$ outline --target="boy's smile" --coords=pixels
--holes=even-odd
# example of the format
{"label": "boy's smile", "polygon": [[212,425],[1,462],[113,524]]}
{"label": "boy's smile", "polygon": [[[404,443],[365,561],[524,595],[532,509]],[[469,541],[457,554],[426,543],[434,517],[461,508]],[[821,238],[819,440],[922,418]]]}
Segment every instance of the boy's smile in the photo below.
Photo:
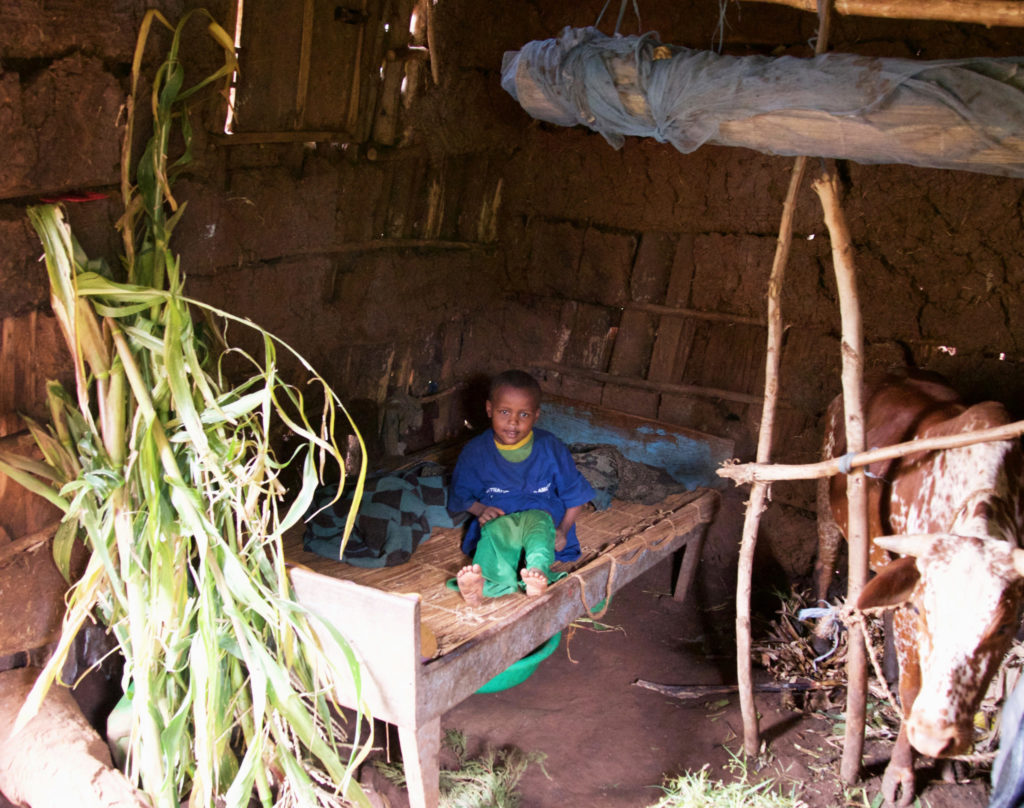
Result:
{"label": "boy's smile", "polygon": [[507,446],[513,446],[528,436],[540,414],[539,403],[531,392],[509,386],[502,386],[495,391],[492,398],[486,402],[486,411],[491,423],[497,443]]}

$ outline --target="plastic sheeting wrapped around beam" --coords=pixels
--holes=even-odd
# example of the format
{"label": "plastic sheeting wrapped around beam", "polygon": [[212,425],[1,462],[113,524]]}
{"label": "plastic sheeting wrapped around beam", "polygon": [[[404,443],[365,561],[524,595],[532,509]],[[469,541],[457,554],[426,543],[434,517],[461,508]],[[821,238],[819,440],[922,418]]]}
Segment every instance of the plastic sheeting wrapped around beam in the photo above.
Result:
{"label": "plastic sheeting wrapped around beam", "polygon": [[870,163],[899,163],[1024,178],[1024,57],[921,61],[830,53],[811,58],[719,55],[660,43],[654,34],[610,37],[593,28],[566,28],[558,38],[527,43],[521,50],[506,52],[502,67],[502,85],[533,118],[565,126],[581,124],[600,133],[617,149],[628,135],[652,137],[689,154],[705,143],[744,147],[776,155],[812,155]]}

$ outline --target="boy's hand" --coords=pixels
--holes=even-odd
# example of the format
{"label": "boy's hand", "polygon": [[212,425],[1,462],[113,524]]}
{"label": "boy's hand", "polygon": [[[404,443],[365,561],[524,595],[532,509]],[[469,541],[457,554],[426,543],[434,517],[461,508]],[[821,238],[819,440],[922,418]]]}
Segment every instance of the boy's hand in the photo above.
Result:
{"label": "boy's hand", "polygon": [[486,506],[478,516],[478,522],[482,525],[494,519],[505,515],[505,512],[501,509],[495,506]]}
{"label": "boy's hand", "polygon": [[554,546],[556,552],[560,551],[565,548],[567,541],[566,531],[560,528],[559,527],[556,531]]}

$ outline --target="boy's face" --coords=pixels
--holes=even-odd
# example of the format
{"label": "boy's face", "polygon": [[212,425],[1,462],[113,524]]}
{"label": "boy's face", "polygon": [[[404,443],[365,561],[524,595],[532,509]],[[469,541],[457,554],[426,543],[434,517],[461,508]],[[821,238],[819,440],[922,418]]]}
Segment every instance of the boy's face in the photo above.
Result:
{"label": "boy's face", "polygon": [[503,386],[498,388],[486,403],[486,411],[489,418],[497,441],[504,445],[513,445],[524,439],[531,431],[540,414],[539,402],[529,391],[507,386]]}

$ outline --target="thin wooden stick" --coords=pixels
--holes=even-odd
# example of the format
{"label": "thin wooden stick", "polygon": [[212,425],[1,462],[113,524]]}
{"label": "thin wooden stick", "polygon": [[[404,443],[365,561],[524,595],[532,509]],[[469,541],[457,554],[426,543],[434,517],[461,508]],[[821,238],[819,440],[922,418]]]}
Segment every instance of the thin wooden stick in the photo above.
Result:
{"label": "thin wooden stick", "polygon": [[355,54],[353,62],[354,66],[348,102],[348,107],[346,119],[346,128],[350,131],[357,131],[360,136],[364,133],[366,127],[360,126],[358,130],[356,126],[359,122],[359,110],[361,106],[361,78],[364,67],[363,53],[366,36],[366,22],[367,2],[363,0],[360,10],[363,21],[359,26]]}
{"label": "thin wooden stick", "polygon": [[[769,463],[771,455],[782,341],[781,291],[792,240],[793,221],[797,194],[806,170],[806,157],[798,157],[794,163],[785,201],[768,288],[768,320],[765,380],[765,392],[756,458],[759,463]],[[757,711],[753,693],[751,662],[751,630],[750,613],[751,585],[757,534],[767,492],[766,484],[758,482],[753,485],[747,505],[741,541],[737,579],[736,622],[737,660],[737,677],[744,730],[744,748],[747,755],[757,755],[760,745]]]}
{"label": "thin wooden stick", "polygon": [[[670,685],[637,679],[633,685],[682,700],[693,700],[736,693],[739,685]],[[793,682],[768,682],[754,684],[754,690],[758,692],[802,692],[831,689],[843,684],[835,681],[824,681],[805,680]]]}
{"label": "thin wooden stick", "polygon": [[[752,487],[746,509],[738,563],[736,609],[737,677],[744,730],[744,751],[749,756],[756,755],[761,747],[751,668],[751,635],[750,606],[753,570],[757,534],[768,491],[765,483],[755,482]],[[800,156],[795,160],[785,201],[768,289],[765,391],[756,457],[759,463],[769,463],[771,453],[782,343],[781,291],[792,239],[792,229],[798,191],[806,169],[806,157]],[[820,0],[818,8],[820,30],[815,52],[822,53],[827,47],[830,16],[829,12],[830,0]]]}
{"label": "thin wooden stick", "polygon": [[[834,171],[812,181],[812,187],[820,198],[826,224],[829,230],[842,319],[842,382],[847,445],[850,451],[861,452],[865,449],[865,432],[862,395],[863,381],[863,341],[861,317],[856,285],[856,274],[849,234],[839,201],[838,184]],[[848,784],[859,780],[863,749],[867,691],[867,660],[862,629],[857,625],[850,625],[847,658],[847,701],[844,752],[840,769],[841,778]],[[864,467],[851,470],[847,477],[849,570],[847,600],[854,603],[867,580],[868,558],[867,498]]]}
{"label": "thin wooden stick", "polygon": [[[1024,4],[1017,0],[835,0],[834,7],[839,14],[898,19],[935,20],[976,24],[1019,27],[1024,26]],[[788,6],[811,12],[816,11],[816,0],[753,0]]]}
{"label": "thin wooden stick", "polygon": [[433,4],[432,0],[427,0],[422,5],[426,18],[427,47],[429,54],[429,60],[432,78],[435,86],[440,86],[441,70],[435,25]]}
{"label": "thin wooden stick", "polygon": [[877,462],[897,458],[916,453],[960,448],[977,443],[1012,439],[1024,434],[1024,421],[1018,421],[1006,425],[945,436],[914,440],[886,447],[877,448],[811,464],[796,465],[751,463],[724,466],[715,471],[719,476],[733,480],[737,485],[771,481],[816,479],[846,472],[850,469],[864,467]]}
{"label": "thin wooden stick", "polygon": [[307,102],[311,59],[314,13],[314,0],[306,0],[303,7],[303,15],[300,44],[299,65],[296,94],[296,111],[293,126],[295,130],[303,129]]}

